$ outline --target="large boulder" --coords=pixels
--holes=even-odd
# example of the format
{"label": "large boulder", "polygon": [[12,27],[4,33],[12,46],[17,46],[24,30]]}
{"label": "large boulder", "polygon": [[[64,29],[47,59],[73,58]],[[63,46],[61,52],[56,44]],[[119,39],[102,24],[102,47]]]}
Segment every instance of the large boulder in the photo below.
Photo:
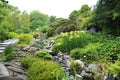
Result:
{"label": "large boulder", "polygon": [[24,79],[16,77],[8,76],[3,76],[5,77],[0,77],[0,80],[22,80]]}
{"label": "large boulder", "polygon": [[0,77],[9,76],[9,73],[7,69],[3,63],[0,63]]}
{"label": "large boulder", "polygon": [[12,80],[11,78],[12,77],[12,76],[16,78],[14,79],[13,77],[13,80],[22,80],[27,80],[27,75],[24,68],[20,65],[11,63],[4,62],[6,63],[4,63],[9,72],[9,74],[11,77],[4,77],[7,78],[8,78],[8,80],[10,79],[9,78],[11,79],[9,80]]}
{"label": "large boulder", "polygon": [[96,64],[90,64],[88,67],[88,71],[97,72],[98,68]]}

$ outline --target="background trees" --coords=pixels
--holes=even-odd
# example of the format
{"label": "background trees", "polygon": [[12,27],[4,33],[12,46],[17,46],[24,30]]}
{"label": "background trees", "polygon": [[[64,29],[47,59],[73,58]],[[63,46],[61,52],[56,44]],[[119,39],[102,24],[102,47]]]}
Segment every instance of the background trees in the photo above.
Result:
{"label": "background trees", "polygon": [[30,20],[31,24],[30,28],[33,30],[39,28],[37,27],[42,27],[48,25],[49,20],[49,16],[40,12],[36,10],[34,11],[32,11],[29,16],[30,16]]}
{"label": "background trees", "polygon": [[96,22],[97,25],[103,28],[101,29],[106,33],[117,34],[117,36],[120,32],[120,25],[119,27],[120,23],[120,1],[116,0],[99,0],[96,6],[95,13],[95,17],[93,18]]}
{"label": "background trees", "polygon": [[115,35],[119,35],[120,33],[120,5],[120,1],[116,0],[99,0],[95,7],[92,9],[86,4],[83,5],[79,10],[75,10],[71,12],[68,18],[68,19],[61,18],[57,18],[54,16],[49,16],[36,10],[32,11],[29,15],[25,10],[24,12],[20,12],[18,8],[11,5],[6,1],[5,0],[1,0],[0,3],[0,28],[1,40],[3,40],[9,38],[9,36],[6,36],[10,33],[8,32],[23,33],[39,32],[41,31],[45,33],[49,36],[52,36],[56,34],[60,34],[62,32],[68,32],[78,30],[86,30],[86,28],[93,27],[99,27],[101,28],[103,33],[107,33]]}

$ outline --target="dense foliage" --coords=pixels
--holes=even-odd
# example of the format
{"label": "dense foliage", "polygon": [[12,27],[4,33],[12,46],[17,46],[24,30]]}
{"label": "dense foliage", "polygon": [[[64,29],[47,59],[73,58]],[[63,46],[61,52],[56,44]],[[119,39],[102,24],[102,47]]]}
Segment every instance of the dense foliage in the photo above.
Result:
{"label": "dense foliage", "polygon": [[110,33],[119,35],[120,33],[120,25],[119,27],[120,23],[120,4],[119,6],[120,2],[120,1],[116,0],[99,0],[96,6],[95,13],[95,18],[92,18],[96,20],[96,24],[101,27],[102,27],[102,31],[103,29],[106,33]]}
{"label": "dense foliage", "polygon": [[54,61],[47,61],[36,58],[28,57],[24,58],[22,61],[22,65],[26,68],[28,69],[27,72],[29,80],[61,80],[63,76],[63,71],[62,67],[58,64],[53,62]]}
{"label": "dense foliage", "polygon": [[[19,39],[18,48],[29,44],[29,45],[34,43],[32,38],[36,38],[34,40],[37,38],[43,40],[43,33],[45,33],[45,38],[52,37],[57,35],[57,36],[56,40],[52,49],[55,53],[62,52],[66,53],[67,52],[72,58],[76,59],[80,59],[85,62],[89,62],[89,63],[102,61],[105,62],[111,62],[111,63],[108,68],[109,73],[114,74],[112,75],[118,79],[119,79],[120,75],[120,36],[119,38],[120,32],[120,0],[98,0],[97,4],[91,8],[86,4],[83,5],[79,10],[75,10],[70,13],[68,18],[67,19],[61,18],[57,18],[54,16],[47,16],[49,15],[43,13],[36,10],[32,11],[29,15],[26,11],[20,12],[18,8],[11,5],[5,0],[0,0],[0,42],[1,42],[7,39],[13,38],[17,38]],[[36,51],[35,54],[34,58],[32,57],[27,57],[22,60],[21,63],[27,70],[27,75],[28,73],[29,80],[61,80],[63,77],[63,71],[60,65],[57,64],[52,61],[52,56],[48,53],[44,51]],[[5,54],[0,60],[1,61],[7,60],[8,61],[9,61],[15,58],[14,52],[15,54],[14,46],[11,45],[6,48],[4,52]],[[78,73],[75,71],[81,71],[81,67],[76,63],[72,63],[71,66],[71,72],[76,73]],[[39,45],[43,46],[43,43]]]}
{"label": "dense foliage", "polygon": [[34,63],[33,64],[28,70],[28,74],[29,80],[61,80],[63,76],[63,69],[60,67],[61,66],[51,61],[45,61],[39,60],[41,61],[38,61]]}
{"label": "dense foliage", "polygon": [[8,61],[12,61],[10,60],[14,59],[15,55],[15,46],[14,45],[11,45],[7,46],[7,47],[4,52],[5,54],[5,60]]}
{"label": "dense foliage", "polygon": [[35,53],[37,57],[41,58],[42,59],[51,60],[52,58],[52,56],[48,53],[44,51],[36,51],[36,53]]}
{"label": "dense foliage", "polygon": [[85,46],[92,37],[91,36],[91,35],[86,33],[86,32],[83,31],[79,32],[81,31],[77,31],[73,32],[67,33],[62,33],[57,40],[55,45],[53,47],[53,51],[57,52],[61,51],[64,52],[68,52],[73,49],[78,47],[82,48],[81,47]]}
{"label": "dense foliage", "polygon": [[120,77],[120,61],[116,61],[115,63],[108,66],[108,71],[109,69],[110,73],[112,73],[115,78],[116,76],[118,80]]}
{"label": "dense foliage", "polygon": [[102,59],[105,60],[118,60],[119,58],[120,50],[119,52],[120,48],[119,46],[120,44],[120,39],[119,37],[107,36],[106,37],[103,33],[102,35],[98,33],[91,34],[87,32],[71,32],[69,33],[65,33],[60,35],[55,44],[53,47],[53,52],[54,50],[57,54],[59,51],[71,53],[69,54],[76,59],[81,59],[85,61],[97,61]]}

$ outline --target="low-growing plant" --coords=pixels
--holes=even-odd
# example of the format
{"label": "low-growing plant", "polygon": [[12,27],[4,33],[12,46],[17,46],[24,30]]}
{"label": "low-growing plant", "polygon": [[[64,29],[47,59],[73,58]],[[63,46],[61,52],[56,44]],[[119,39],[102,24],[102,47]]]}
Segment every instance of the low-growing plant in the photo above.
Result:
{"label": "low-growing plant", "polygon": [[112,39],[108,40],[102,44],[104,45],[101,46],[101,48],[100,52],[105,54],[103,54],[107,60],[118,60],[119,59],[120,49],[120,45],[119,47],[120,43],[120,38],[114,38],[116,39]]}
{"label": "low-growing plant", "polygon": [[70,66],[70,73],[76,75],[74,74],[78,74],[76,73],[80,74],[82,70],[82,68],[80,64],[76,62],[72,62]]}
{"label": "low-growing plant", "polygon": [[52,55],[51,55],[45,51],[36,51],[36,53],[35,53],[37,57],[48,60],[51,60],[52,59]]}
{"label": "low-growing plant", "polygon": [[32,40],[32,35],[28,34],[20,34],[17,38],[19,39],[19,43],[22,44],[29,44]]}
{"label": "low-growing plant", "polygon": [[116,61],[115,63],[110,65],[109,67],[108,65],[108,70],[109,70],[111,74],[114,74],[112,75],[118,79],[116,80],[119,80],[120,78],[120,61]]}
{"label": "low-growing plant", "polygon": [[22,66],[27,69],[32,66],[33,63],[37,61],[39,61],[39,59],[38,58],[34,58],[29,56],[27,57],[22,59],[21,62]]}
{"label": "low-growing plant", "polygon": [[79,53],[82,52],[80,50],[82,49],[79,48],[77,48],[70,51],[70,56],[71,56],[76,59],[80,59],[80,55],[81,56],[83,55]]}
{"label": "low-growing plant", "polygon": [[4,56],[0,56],[0,62],[4,62],[6,59],[6,57]]}
{"label": "low-growing plant", "polygon": [[91,36],[90,34],[85,32],[86,31],[80,31],[82,32],[78,31],[75,31],[73,32],[74,31],[67,33],[62,33],[59,37],[57,41],[56,41],[54,46],[53,47],[53,51],[58,52],[58,50],[64,52],[70,52],[72,49],[79,48],[83,47],[88,44],[89,40],[90,42],[92,38],[92,34]]}
{"label": "low-growing plant", "polygon": [[5,55],[7,61],[9,61],[13,59],[14,59],[15,55],[15,52],[14,45],[9,45],[9,47],[8,45],[4,51]]}
{"label": "low-growing plant", "polygon": [[14,32],[9,32],[9,37],[12,38],[17,38],[17,36],[20,35]]}
{"label": "low-growing plant", "polygon": [[91,60],[89,61],[99,60],[101,58],[101,54],[99,53],[99,49],[100,49],[102,44],[98,43],[89,43],[89,44],[82,48],[77,48],[70,51],[70,54],[73,58],[80,59],[87,61],[88,61]]}
{"label": "low-growing plant", "polygon": [[39,60],[41,61],[34,62],[32,66],[28,69],[27,74],[28,72],[28,79],[31,80],[61,80],[62,79],[64,74],[63,71],[62,67],[58,64],[53,62],[54,61],[49,61]]}

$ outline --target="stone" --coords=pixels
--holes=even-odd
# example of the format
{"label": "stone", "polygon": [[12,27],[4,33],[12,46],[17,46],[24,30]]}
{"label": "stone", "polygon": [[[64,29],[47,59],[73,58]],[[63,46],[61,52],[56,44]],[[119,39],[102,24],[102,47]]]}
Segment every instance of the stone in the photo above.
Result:
{"label": "stone", "polygon": [[88,67],[88,71],[90,71],[97,72],[97,68],[98,69],[96,64],[90,64]]}
{"label": "stone", "polygon": [[59,57],[57,56],[53,56],[53,60],[54,62],[58,62],[59,61]]}
{"label": "stone", "polygon": [[6,76],[4,77],[0,77],[0,80],[23,80],[25,79],[14,77],[10,76]]}
{"label": "stone", "polygon": [[32,52],[38,51],[37,50],[37,48],[35,47],[30,47],[29,51]]}
{"label": "stone", "polygon": [[74,80],[74,76],[72,75],[70,75],[69,78],[69,80]]}
{"label": "stone", "polygon": [[85,67],[84,63],[80,60],[76,60],[73,62],[77,62],[80,66],[81,64],[82,69],[83,68]]}
{"label": "stone", "polygon": [[[5,77],[5,79],[8,79],[9,80],[9,79],[12,80],[13,79],[13,80],[27,80],[27,75],[24,68],[21,65],[13,64],[13,63],[4,62],[5,67],[5,65],[9,72],[9,77]],[[13,76],[13,77],[12,76]],[[12,78],[11,77],[12,77]]]}
{"label": "stone", "polygon": [[82,75],[83,79],[81,80],[96,80],[94,78],[94,74],[92,73],[86,73],[83,77]]}
{"label": "stone", "polygon": [[68,58],[67,60],[66,58],[65,62],[65,66],[69,68],[70,68],[71,63]]}
{"label": "stone", "polygon": [[82,80],[82,76],[78,74],[74,75],[76,76],[76,80]]}
{"label": "stone", "polygon": [[109,73],[105,75],[103,80],[115,80],[113,76],[114,75],[112,75]]}
{"label": "stone", "polygon": [[84,76],[86,74],[85,70],[82,70],[81,75],[82,76]]}
{"label": "stone", "polygon": [[68,55],[64,55],[62,56],[66,59],[70,59],[70,56]]}
{"label": "stone", "polygon": [[26,46],[21,50],[26,51],[30,49],[30,45]]}
{"label": "stone", "polygon": [[[19,65],[10,63],[5,62],[7,63],[4,63],[8,70],[9,70],[15,73],[22,74],[26,75],[25,70],[24,68]],[[14,76],[13,74],[12,76]]]}
{"label": "stone", "polygon": [[47,52],[51,54],[55,53],[51,50],[46,49],[46,53]]}
{"label": "stone", "polygon": [[9,76],[9,73],[7,69],[3,63],[0,63],[0,77]]}
{"label": "stone", "polygon": [[34,44],[29,47],[34,47],[38,49],[42,49],[41,48],[39,44]]}

